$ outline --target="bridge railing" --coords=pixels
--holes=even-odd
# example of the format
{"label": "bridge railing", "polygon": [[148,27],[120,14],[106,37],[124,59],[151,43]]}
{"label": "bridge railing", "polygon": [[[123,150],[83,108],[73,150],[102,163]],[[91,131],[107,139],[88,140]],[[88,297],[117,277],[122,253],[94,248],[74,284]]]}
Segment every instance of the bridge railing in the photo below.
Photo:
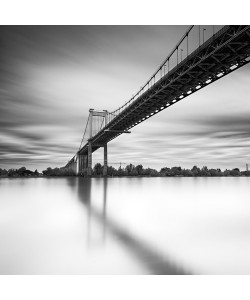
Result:
{"label": "bridge railing", "polygon": [[141,86],[141,87],[137,93],[131,97],[131,99],[114,111],[108,113],[108,123],[110,122],[127,108],[131,104],[139,98],[140,96],[151,88],[174,68],[178,66],[184,60],[193,52],[205,43],[207,40],[216,35],[217,32],[221,30],[224,26],[222,25],[209,25],[205,26],[199,25],[191,25],[188,29],[171,52],[145,84]]}

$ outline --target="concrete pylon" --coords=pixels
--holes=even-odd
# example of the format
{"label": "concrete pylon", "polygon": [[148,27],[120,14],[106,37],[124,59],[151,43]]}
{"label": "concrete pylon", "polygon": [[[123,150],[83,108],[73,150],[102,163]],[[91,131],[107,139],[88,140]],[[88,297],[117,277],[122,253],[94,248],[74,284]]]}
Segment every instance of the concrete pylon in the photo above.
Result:
{"label": "concrete pylon", "polygon": [[103,176],[107,176],[107,144],[105,144],[104,147],[104,165],[103,172]]}
{"label": "concrete pylon", "polygon": [[[107,150],[107,144],[105,144],[104,147],[104,163],[103,176],[107,176],[108,174],[107,170],[108,166]],[[104,110],[105,126],[107,125],[108,121],[108,111],[106,110]]]}
{"label": "concrete pylon", "polygon": [[92,175],[92,143],[89,139],[88,144],[88,166],[87,175],[90,176]]}
{"label": "concrete pylon", "polygon": [[76,156],[76,174],[78,175],[80,172],[80,156],[78,153]]}
{"label": "concrete pylon", "polygon": [[89,138],[92,138],[93,131],[92,133],[93,126],[92,121],[93,123],[93,117],[94,109],[90,109],[89,112]]}
{"label": "concrete pylon", "polygon": [[[90,109],[89,112],[89,131],[88,150],[88,157],[87,162],[88,160],[87,167],[87,175],[90,176],[92,175],[92,152],[93,140],[92,142],[93,134],[93,117],[99,117],[104,118],[104,122],[105,126],[107,125],[108,121],[108,112],[107,110],[99,111],[92,109]],[[107,176],[107,144],[103,146],[104,148],[104,164],[103,175],[106,176]]]}

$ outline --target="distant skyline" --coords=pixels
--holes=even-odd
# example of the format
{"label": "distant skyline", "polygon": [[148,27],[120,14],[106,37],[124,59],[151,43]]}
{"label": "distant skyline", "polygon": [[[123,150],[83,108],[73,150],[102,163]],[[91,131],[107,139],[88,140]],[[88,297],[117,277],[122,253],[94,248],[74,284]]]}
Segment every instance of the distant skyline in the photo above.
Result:
{"label": "distant skyline", "polygon": [[[131,98],[146,81],[171,51],[189,26],[0,26],[0,49],[0,167],[9,169],[24,166],[33,170],[37,169],[41,171],[49,167],[59,167],[65,165],[74,155],[79,147],[87,119],[89,108],[114,110]],[[250,66],[249,64],[197,92],[132,129],[130,134],[120,136],[108,144],[108,162],[141,164],[145,167],[156,168],[178,166],[190,168],[194,165],[223,168],[245,168],[246,163],[250,163],[250,106],[249,102],[250,88]],[[93,153],[93,165],[97,162],[103,162],[103,148]]]}

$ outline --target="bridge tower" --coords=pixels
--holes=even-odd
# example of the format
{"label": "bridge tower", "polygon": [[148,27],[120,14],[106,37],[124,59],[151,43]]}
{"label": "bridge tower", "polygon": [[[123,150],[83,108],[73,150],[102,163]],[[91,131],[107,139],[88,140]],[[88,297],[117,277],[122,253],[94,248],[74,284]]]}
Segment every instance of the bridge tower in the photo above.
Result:
{"label": "bridge tower", "polygon": [[[95,145],[92,140],[92,138],[94,134],[93,130],[94,118],[92,117],[98,117],[102,119],[103,119],[102,125],[104,122],[104,127],[107,125],[108,121],[108,111],[106,110],[100,111],[92,109],[90,109],[89,112],[89,133],[88,146],[87,165],[87,174],[88,176],[92,175],[92,156],[93,148],[94,146],[103,147],[104,149],[104,164],[103,175],[106,176],[107,176],[107,162],[108,164],[107,155],[107,143],[106,143],[102,145]],[[98,128],[98,132],[100,129],[101,128]]]}

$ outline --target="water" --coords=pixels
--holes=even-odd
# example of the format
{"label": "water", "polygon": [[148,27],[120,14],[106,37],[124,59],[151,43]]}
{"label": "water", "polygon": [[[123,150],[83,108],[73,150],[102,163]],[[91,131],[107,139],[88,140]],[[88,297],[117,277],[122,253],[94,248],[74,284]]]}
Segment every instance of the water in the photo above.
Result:
{"label": "water", "polygon": [[249,189],[250,178],[94,178],[90,179],[76,178],[18,178],[14,179],[2,178],[0,182],[0,274],[250,274],[250,212]]}

